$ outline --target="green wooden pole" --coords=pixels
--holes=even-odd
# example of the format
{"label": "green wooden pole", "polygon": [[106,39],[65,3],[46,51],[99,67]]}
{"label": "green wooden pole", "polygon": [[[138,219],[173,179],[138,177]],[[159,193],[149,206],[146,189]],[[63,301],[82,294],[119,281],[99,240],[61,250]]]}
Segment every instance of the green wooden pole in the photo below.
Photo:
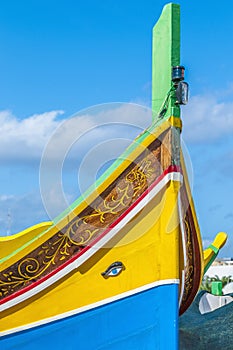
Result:
{"label": "green wooden pole", "polygon": [[152,101],[153,121],[156,122],[162,119],[166,119],[173,115],[173,116],[180,117],[180,106],[175,104],[176,99],[174,91],[170,91],[173,87],[171,76],[172,66],[176,66],[180,65],[180,6],[176,4],[170,3],[165,6],[159,19],[153,29],[153,38],[152,61]]}

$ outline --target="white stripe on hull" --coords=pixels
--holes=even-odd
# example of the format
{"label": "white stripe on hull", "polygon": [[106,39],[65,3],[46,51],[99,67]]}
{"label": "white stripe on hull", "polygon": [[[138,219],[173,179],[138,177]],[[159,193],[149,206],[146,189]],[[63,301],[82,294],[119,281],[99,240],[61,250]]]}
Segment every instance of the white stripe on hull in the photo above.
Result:
{"label": "white stripe on hull", "polygon": [[172,172],[165,175],[157,185],[136,205],[123,219],[102,238],[88,250],[76,260],[71,263],[46,280],[30,290],[6,302],[0,306],[0,312],[17,304],[24,301],[29,298],[40,292],[46,288],[50,286],[62,278],[81,265],[118,233],[127,223],[133,219],[133,217],[139,213],[168,183],[170,181],[177,181],[182,182],[183,176],[178,172]]}
{"label": "white stripe on hull", "polygon": [[164,285],[179,284],[179,279],[169,279],[165,280],[162,280],[154,282],[126,292],[117,295],[100,301],[71,311],[48,318],[29,324],[23,326],[0,332],[0,337],[4,336],[18,332],[27,330],[36,327],[40,326],[56,321],[72,316],[79,314],[86,311],[91,310],[98,307],[103,306],[108,304],[128,297],[147,290]]}

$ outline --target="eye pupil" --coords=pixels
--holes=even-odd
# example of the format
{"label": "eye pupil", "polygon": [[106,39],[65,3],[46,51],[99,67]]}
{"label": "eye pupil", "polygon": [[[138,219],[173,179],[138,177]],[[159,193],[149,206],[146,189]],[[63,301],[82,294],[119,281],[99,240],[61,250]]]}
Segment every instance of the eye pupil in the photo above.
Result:
{"label": "eye pupil", "polygon": [[105,270],[107,271],[102,272],[101,275],[105,278],[117,276],[123,271],[121,270],[125,270],[125,267],[122,262],[118,261],[117,261],[113,263]]}

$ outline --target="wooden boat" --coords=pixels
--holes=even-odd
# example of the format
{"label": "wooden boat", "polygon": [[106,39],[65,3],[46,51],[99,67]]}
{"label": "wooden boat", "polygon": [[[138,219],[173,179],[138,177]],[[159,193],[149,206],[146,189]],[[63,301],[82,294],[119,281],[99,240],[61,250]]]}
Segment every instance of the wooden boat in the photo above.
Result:
{"label": "wooden boat", "polygon": [[[42,223],[16,235],[0,240],[0,322],[1,348],[37,349],[41,348],[96,349],[176,349],[178,345],[178,313],[182,314],[193,301],[203,276],[204,264],[200,233],[180,145],[180,135],[182,127],[180,116],[180,106],[177,102],[177,83],[171,80],[171,67],[180,68],[180,7],[169,3],[164,9],[160,18],[153,31],[153,122],[96,183],[96,190],[89,191],[74,203],[68,212],[56,223]],[[214,253],[211,249],[207,253],[209,262]]]}

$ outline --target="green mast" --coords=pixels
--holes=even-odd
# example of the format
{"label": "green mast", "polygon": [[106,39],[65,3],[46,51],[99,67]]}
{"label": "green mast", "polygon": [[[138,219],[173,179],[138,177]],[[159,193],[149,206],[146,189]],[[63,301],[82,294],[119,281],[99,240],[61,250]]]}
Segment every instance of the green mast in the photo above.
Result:
{"label": "green mast", "polygon": [[172,66],[180,66],[180,6],[176,4],[170,3],[165,6],[159,19],[153,29],[153,38],[152,61],[152,101],[153,121],[156,122],[162,119],[168,118],[171,116],[180,117],[180,109],[179,105],[175,104],[176,100],[175,93],[171,76],[172,72]]}

